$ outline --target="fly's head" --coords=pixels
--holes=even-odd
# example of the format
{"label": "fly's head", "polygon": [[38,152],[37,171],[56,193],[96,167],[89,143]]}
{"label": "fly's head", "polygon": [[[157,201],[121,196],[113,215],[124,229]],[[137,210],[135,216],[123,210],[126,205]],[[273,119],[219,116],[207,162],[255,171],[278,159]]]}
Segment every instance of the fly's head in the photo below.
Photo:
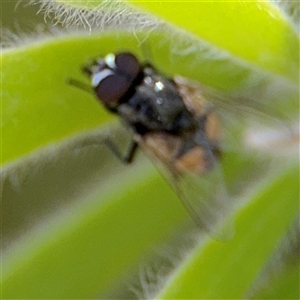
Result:
{"label": "fly's head", "polygon": [[142,67],[136,57],[130,53],[122,52],[124,53],[114,54],[110,53],[103,58],[96,61],[92,66],[84,68],[84,72],[91,78],[91,85],[100,101],[104,104],[107,109],[117,112],[119,105],[127,101],[135,91],[135,87],[138,83],[142,74]]}
{"label": "fly's head", "polygon": [[177,133],[192,126],[192,119],[183,102],[177,87],[173,80],[159,74],[150,64],[142,65],[132,53],[122,52],[117,54],[109,54],[103,59],[98,60],[95,64],[88,68],[85,68],[85,72],[91,77],[92,86],[97,96],[107,109],[117,113],[122,118],[139,133],[144,133],[154,131],[165,131]]}

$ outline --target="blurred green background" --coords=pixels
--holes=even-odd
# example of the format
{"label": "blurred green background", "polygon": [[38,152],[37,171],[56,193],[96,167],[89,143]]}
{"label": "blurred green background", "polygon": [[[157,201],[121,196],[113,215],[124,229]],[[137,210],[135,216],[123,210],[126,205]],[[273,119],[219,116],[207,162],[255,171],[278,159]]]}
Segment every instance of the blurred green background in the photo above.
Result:
{"label": "blurred green background", "polygon": [[[124,166],[103,147],[82,148],[76,152],[69,143],[61,143],[41,150],[30,157],[23,157],[8,169],[4,169],[2,180],[2,245],[6,258],[4,263],[5,287],[10,299],[30,298],[34,295],[36,299],[69,297],[96,298],[106,295],[133,299],[136,294],[130,291],[134,281],[141,290],[143,282],[150,290],[151,276],[158,278],[161,265],[168,270],[172,269],[174,261],[194,243],[194,224],[169,186],[160,176],[148,160],[141,153],[133,166]],[[237,283],[245,283],[244,291],[255,293],[251,288],[259,286],[261,272],[267,271],[278,248],[287,246],[287,256],[291,261],[286,269],[274,269],[280,275],[270,282],[272,287],[276,287],[278,280],[284,287],[275,295],[292,295],[289,286],[296,287],[299,277],[296,253],[299,248],[298,240],[290,247],[289,242],[274,240],[282,238],[282,234],[277,232],[272,220],[294,220],[297,202],[297,175],[296,168],[289,172],[286,157],[281,156],[276,159],[275,171],[282,167],[283,172],[274,172],[274,176],[246,198],[253,204],[240,214],[237,239],[224,243],[204,238],[205,248],[199,243],[193,253],[177,265],[178,281],[164,282],[167,295],[171,295],[175,287],[193,287],[197,291],[200,285],[196,274],[200,270],[207,275],[201,283],[210,292],[222,293],[222,287],[226,291],[230,286],[239,287]],[[57,48],[51,48],[55,43],[40,48],[47,54],[53,54],[48,63],[41,64],[40,70],[49,70],[49,80],[36,94],[59,95],[52,102],[61,104],[61,110],[52,114],[59,119],[59,113],[83,108],[88,101],[94,117],[98,115],[102,117],[101,122],[109,124],[111,120],[94,100],[92,96],[72,89],[66,85],[64,79],[71,74],[80,75],[80,65],[90,53],[82,54],[81,50],[90,47],[89,51],[96,53],[98,38],[86,40],[83,36],[65,43],[57,41]],[[39,6],[16,6],[16,1],[2,2],[2,26],[20,35],[46,31],[52,27],[51,22],[44,24],[44,16],[36,13]],[[258,161],[268,155],[258,151],[253,153],[233,153],[228,157],[229,171],[236,170],[236,186],[244,191],[243,185],[252,173],[252,178],[266,166]],[[50,73],[52,62],[62,53],[68,53],[69,49],[79,49],[75,56],[59,62],[69,63],[66,71],[62,63]],[[179,66],[166,60],[167,46],[159,59],[175,69]],[[34,96],[35,84],[40,78],[28,84],[28,92]],[[108,38],[108,47],[119,47],[117,38],[114,44]],[[56,70],[66,72],[60,77],[56,76]],[[24,110],[25,118],[35,112]],[[43,103],[43,99],[34,99],[33,103]],[[42,113],[36,120],[45,121]],[[221,282],[215,285],[206,278]],[[11,59],[10,63],[15,67],[19,64]],[[271,299],[270,291],[266,291],[266,298]],[[223,259],[224,252],[228,254],[228,259]],[[262,215],[261,209],[265,209],[266,216]],[[265,238],[258,235],[268,232]],[[90,135],[97,137],[97,130]],[[52,94],[51,82],[55,84]],[[287,225],[283,224],[281,230],[286,229]],[[22,55],[16,57],[22,62]],[[49,123],[46,128],[56,125]],[[292,163],[297,167],[296,158]],[[185,65],[185,55],[181,67]],[[277,267],[281,264],[274,260]],[[76,55],[81,56],[80,63]],[[153,265],[149,263],[155,257]],[[33,129],[32,136],[37,136]],[[48,132],[41,132],[46,137]],[[299,291],[293,290],[294,296]],[[278,204],[274,200],[278,196]],[[268,242],[272,250],[268,250]],[[195,58],[191,55],[190,62]]]}

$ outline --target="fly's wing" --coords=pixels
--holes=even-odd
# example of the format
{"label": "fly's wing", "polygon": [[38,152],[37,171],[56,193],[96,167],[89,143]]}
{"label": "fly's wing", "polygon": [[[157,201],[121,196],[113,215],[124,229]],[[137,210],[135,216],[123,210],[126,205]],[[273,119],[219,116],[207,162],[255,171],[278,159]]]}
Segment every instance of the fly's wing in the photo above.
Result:
{"label": "fly's wing", "polygon": [[216,158],[214,158],[214,168],[204,174],[183,173],[171,175],[173,185],[179,196],[183,204],[197,225],[202,228],[214,237],[225,240],[232,237],[234,230],[232,219],[229,215],[232,209],[232,201],[228,195],[222,174],[221,166],[220,165]]}
{"label": "fly's wing", "polygon": [[[211,166],[212,165],[211,169],[204,173],[197,173],[179,171],[175,165],[175,161],[171,159],[172,155],[168,150],[166,144],[170,143],[170,148],[174,149],[174,144],[177,141],[172,141],[170,136],[162,134],[156,134],[140,142],[141,146],[154,162],[157,167],[174,189],[178,195],[182,203],[194,221],[200,228],[207,232],[212,236],[222,240],[230,238],[234,231],[230,219],[226,217],[230,211],[230,203],[225,186],[219,161],[211,150],[208,154]],[[195,164],[199,163],[195,160]]]}
{"label": "fly's wing", "polygon": [[212,102],[221,112],[227,114],[230,110],[231,114],[230,117],[240,115],[240,119],[246,116],[254,117],[261,121],[265,121],[266,117],[270,122],[286,122],[286,116],[280,111],[274,107],[274,103],[266,103],[261,101],[261,97],[236,95],[215,90],[209,87],[180,76],[175,76],[174,81],[178,87],[181,95],[182,95],[188,108],[194,110],[200,102],[207,101]]}
{"label": "fly's wing", "polygon": [[[289,118],[284,114],[284,110],[278,108],[280,106],[275,106],[273,101],[262,99],[262,95],[258,95],[244,96],[236,94],[224,93],[213,89],[209,87],[180,76],[175,76],[174,80],[183,99],[187,108],[191,111],[198,115],[203,112],[203,107],[207,106],[207,102],[211,104],[222,120],[223,130],[229,138],[230,142],[226,146],[226,150],[236,139],[240,145],[240,138],[235,138],[241,134],[240,128],[252,128],[262,130],[273,128],[281,129],[286,135],[290,137],[294,136],[295,131],[291,126]],[[235,148],[230,147],[232,151]],[[235,124],[241,124],[238,126]]]}
{"label": "fly's wing", "polygon": [[[244,150],[244,128],[248,128],[248,125],[254,123],[263,125],[270,121],[286,127],[283,117],[274,110],[270,110],[268,106],[254,100],[241,97],[235,97],[224,95],[199,84],[192,82],[185,78],[176,75],[174,79],[186,107],[192,114],[200,118],[204,115],[209,116],[208,120],[213,122],[215,113],[219,119],[219,129],[211,123],[209,127],[210,131],[205,132],[206,138],[212,142],[214,141],[222,143],[222,148],[232,152]],[[212,167],[203,172],[179,172],[176,168],[172,168],[172,163],[167,164],[167,170],[163,172],[169,179],[179,195],[182,202],[196,223],[214,236],[225,238],[230,237],[234,231],[231,219],[228,215],[233,209],[232,199],[228,196],[223,176],[221,160],[207,147],[205,150],[208,160]],[[201,138],[198,138],[199,144],[201,147]],[[161,160],[157,154],[156,160]],[[214,123],[218,126],[218,121]]]}

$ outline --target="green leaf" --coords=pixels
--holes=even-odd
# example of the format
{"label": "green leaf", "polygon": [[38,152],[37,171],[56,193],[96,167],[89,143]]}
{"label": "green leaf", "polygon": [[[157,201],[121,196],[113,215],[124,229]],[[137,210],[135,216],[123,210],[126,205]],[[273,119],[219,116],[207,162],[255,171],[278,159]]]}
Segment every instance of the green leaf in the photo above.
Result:
{"label": "green leaf", "polygon": [[230,298],[239,299],[243,298],[249,287],[261,270],[262,267],[273,252],[276,246],[291,224],[291,221],[296,217],[299,206],[298,191],[294,188],[299,180],[298,167],[279,175],[277,173],[272,179],[253,195],[248,198],[249,203],[236,214],[236,232],[233,239],[224,243],[211,240],[203,245],[202,244],[190,255],[184,264],[176,271],[176,275],[168,282],[158,298],[161,299],[181,299],[185,298],[194,299],[207,299]]}
{"label": "green leaf", "polygon": [[[23,239],[6,253],[5,260],[2,270],[3,280],[3,298],[10,299],[23,298],[27,299],[92,298],[98,294],[103,296],[109,291],[115,289],[115,285],[127,274],[138,268],[138,261],[146,258],[150,249],[168,238],[175,226],[187,216],[174,195],[162,181],[155,176],[149,165],[141,164],[130,169],[115,166],[111,173],[98,177],[98,186],[93,192],[83,194],[78,202],[71,198],[68,205],[61,203],[58,211],[48,208],[51,213],[50,217],[44,217],[44,221],[35,229],[31,229],[27,234],[23,234]],[[15,205],[21,205],[27,190],[23,188],[23,197],[13,199]],[[49,179],[44,173],[46,168],[42,168],[40,176]],[[31,213],[31,218],[41,219],[35,213]],[[56,184],[60,189],[64,187],[52,179],[52,183]],[[56,175],[61,176],[60,170],[57,166]],[[65,158],[58,161],[66,166]],[[74,191],[74,186],[69,188],[71,196]],[[84,160],[80,163],[86,162],[91,165],[91,161]],[[71,180],[71,174],[64,174]],[[35,189],[44,187],[40,182],[40,186]],[[47,216],[50,212],[42,212]],[[85,184],[90,187],[90,182]],[[17,210],[12,208],[13,213]]]}
{"label": "green leaf", "polygon": [[[227,52],[244,61],[255,65],[260,68],[290,79],[297,82],[298,74],[298,65],[292,62],[298,61],[299,51],[299,41],[297,35],[289,21],[279,8],[271,2],[263,2],[256,0],[251,2],[242,0],[233,2],[215,1],[210,2],[204,1],[182,1],[184,2],[170,0],[158,1],[151,1],[136,0],[132,1],[123,1],[129,3],[133,6],[149,12],[186,31],[187,33],[195,35],[199,38],[217,48]],[[70,6],[86,8],[91,7],[95,9],[95,14],[102,9],[106,9],[109,3],[110,7],[117,9],[119,4],[112,2],[99,1],[54,1],[58,3],[64,3]],[[126,15],[126,9],[122,5],[123,11]],[[274,65],[274,61],[279,62]]]}
{"label": "green leaf", "polygon": [[[110,35],[99,38],[95,37],[87,48],[84,41],[90,39],[84,36],[80,37],[54,39],[30,45],[26,47],[4,51],[3,56],[3,97],[2,108],[4,112],[2,122],[2,138],[3,144],[2,163],[15,159],[37,148],[62,139],[75,133],[82,132],[100,125],[111,118],[100,106],[95,100],[93,96],[83,92],[67,84],[70,78],[82,78],[81,68],[88,59],[99,55],[99,43],[104,54],[116,47],[116,40]],[[123,37],[125,45],[131,43],[126,41],[126,33]]]}
{"label": "green leaf", "polygon": [[[254,2],[228,3],[219,2],[214,6],[207,2],[189,3],[188,10],[179,3],[173,7],[166,2],[173,14],[164,9],[157,11],[158,3],[137,3],[193,34],[170,27],[149,32],[137,33],[118,31],[55,37],[17,48],[4,50],[2,54],[2,164],[2,180],[3,238],[5,249],[3,268],[3,298],[108,298],[119,290],[123,297],[128,289],[128,278],[138,278],[141,264],[149,263],[155,250],[167,245],[175,237],[189,234],[182,224],[187,223],[189,217],[168,187],[149,164],[142,159],[133,167],[124,168],[102,147],[78,149],[82,142],[88,140],[96,141],[106,127],[113,123],[113,117],[105,111],[93,96],[67,84],[68,79],[73,78],[89,84],[80,68],[95,57],[122,50],[133,51],[141,60],[148,60],[168,75],[180,74],[216,89],[247,96],[268,107],[278,109],[293,120],[292,112],[298,112],[298,80],[295,60],[299,42],[290,25],[271,4]],[[161,280],[157,294],[162,297],[198,295],[199,289],[202,296],[242,297],[253,284],[259,271],[267,262],[299,208],[296,202],[298,179],[296,169],[289,169],[286,159],[276,158],[276,175],[256,185],[270,167],[266,162],[271,155],[239,145],[234,153],[224,153],[225,180],[234,193],[240,195],[247,205],[236,212],[236,234],[232,241],[220,243],[205,236],[202,246],[197,246],[189,257],[176,265],[171,280]],[[232,116],[230,130],[235,144],[240,144],[245,125],[234,109],[228,115]],[[286,286],[296,278],[287,275],[282,282]],[[209,7],[213,8],[213,22],[209,23]],[[148,46],[151,55],[144,55]],[[200,16],[204,22],[194,22]],[[229,109],[239,104],[233,101]],[[99,2],[87,2],[92,5]]]}
{"label": "green leaf", "polygon": [[[108,34],[62,38],[40,42],[22,48],[4,51],[2,58],[3,64],[2,70],[3,78],[3,97],[2,108],[4,112],[2,122],[2,134],[3,140],[2,159],[3,163],[16,158],[29,152],[36,148],[61,139],[76,133],[85,131],[109,120],[111,116],[104,111],[95,100],[93,96],[71,86],[67,82],[71,77],[87,82],[81,72],[81,67],[92,58],[102,56],[109,52],[125,50],[135,52],[140,56],[140,49],[138,40],[130,34],[120,32],[115,34]],[[173,41],[167,38],[168,30],[155,33],[149,39],[155,64],[170,73],[178,74],[207,83],[201,79],[206,78],[208,83],[217,88],[225,86],[240,89],[242,85],[247,92],[250,81],[262,80],[256,91],[252,89],[252,94],[269,90],[272,86],[277,93],[272,97],[259,99],[265,102],[272,101],[275,108],[275,97],[283,97],[287,100],[292,97],[292,105],[288,106],[286,102],[278,102],[279,108],[283,106],[286,110],[295,111],[298,104],[296,86],[290,82],[283,82],[277,86],[282,90],[276,90],[275,85],[279,79],[276,75],[266,73],[241,65],[233,56],[221,61],[215,61],[216,57],[199,56],[195,49],[189,54],[184,57],[172,49]],[[214,49],[207,49],[208,56]]]}
{"label": "green leaf", "polygon": [[[220,49],[227,51],[238,58],[251,64],[253,64],[257,67],[296,81],[298,77],[298,65],[294,63],[298,59],[299,53],[299,41],[296,33],[279,9],[270,2],[252,1],[236,1],[232,2],[224,1],[195,1],[191,2],[166,0],[168,1],[128,1],[134,5],[140,7],[193,34]],[[275,60],[279,63],[274,64]]]}
{"label": "green leaf", "polygon": [[299,299],[299,277],[300,269],[298,256],[293,265],[288,268],[279,276],[273,280],[269,286],[265,287],[265,290],[257,295],[256,294],[256,298],[263,299]]}

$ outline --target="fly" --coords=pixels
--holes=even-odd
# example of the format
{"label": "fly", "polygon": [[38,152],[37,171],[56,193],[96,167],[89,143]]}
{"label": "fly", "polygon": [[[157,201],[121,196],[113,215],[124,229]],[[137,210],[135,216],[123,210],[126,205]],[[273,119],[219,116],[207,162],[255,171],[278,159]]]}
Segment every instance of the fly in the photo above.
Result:
{"label": "fly", "polygon": [[182,202],[196,223],[202,228],[210,232],[215,231],[216,225],[223,223],[228,200],[224,185],[219,161],[221,156],[221,130],[220,122],[212,104],[205,99],[199,86],[180,76],[169,78],[162,74],[150,64],[141,64],[133,53],[125,52],[111,53],[97,60],[91,65],[84,68],[84,72],[90,78],[92,87],[97,98],[108,111],[119,116],[125,125],[132,132],[132,141],[127,153],[124,157],[111,139],[105,139],[106,144],[116,156],[126,163],[131,163],[139,146],[153,159],[176,190]]}

